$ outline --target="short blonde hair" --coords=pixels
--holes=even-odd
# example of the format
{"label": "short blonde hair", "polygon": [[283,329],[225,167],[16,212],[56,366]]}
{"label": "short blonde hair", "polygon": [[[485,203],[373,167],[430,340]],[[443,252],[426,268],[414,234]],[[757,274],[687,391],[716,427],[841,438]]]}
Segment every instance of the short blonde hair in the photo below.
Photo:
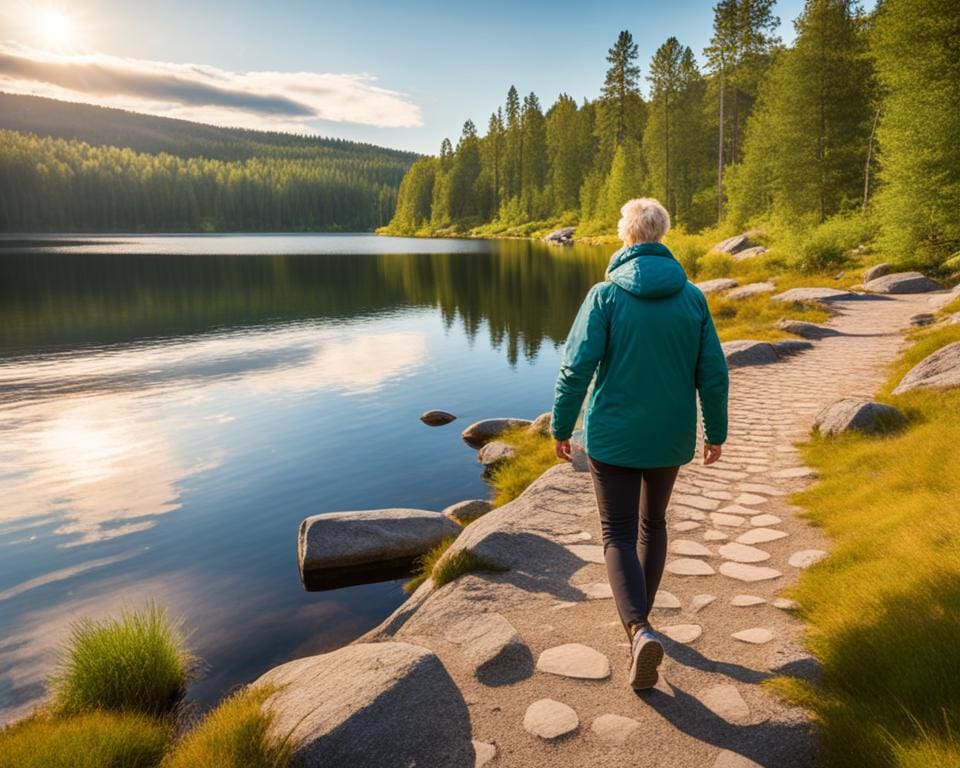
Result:
{"label": "short blonde hair", "polygon": [[642,242],[660,242],[669,230],[671,225],[669,213],[655,198],[640,198],[627,201],[621,208],[622,217],[618,223],[618,235],[625,244],[632,245]]}

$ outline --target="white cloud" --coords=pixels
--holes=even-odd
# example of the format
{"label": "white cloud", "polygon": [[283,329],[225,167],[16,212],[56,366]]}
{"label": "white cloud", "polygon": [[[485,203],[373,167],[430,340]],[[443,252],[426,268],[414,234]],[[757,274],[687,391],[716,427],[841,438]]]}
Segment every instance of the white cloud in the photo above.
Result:
{"label": "white cloud", "polygon": [[117,57],[106,54],[60,55],[9,43],[0,45],[0,90],[94,104],[220,125],[314,133],[316,120],[362,124],[379,127],[417,127],[422,125],[420,108],[402,93],[377,86],[377,77],[367,74],[296,72],[234,72],[203,65],[170,63]]}

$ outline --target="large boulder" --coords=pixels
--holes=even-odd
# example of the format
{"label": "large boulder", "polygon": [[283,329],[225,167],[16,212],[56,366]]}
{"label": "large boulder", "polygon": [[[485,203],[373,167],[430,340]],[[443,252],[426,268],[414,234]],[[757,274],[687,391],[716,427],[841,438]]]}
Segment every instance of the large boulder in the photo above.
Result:
{"label": "large boulder", "polygon": [[863,282],[866,283],[883,276],[889,274],[891,268],[889,264],[884,262],[871,267],[864,272],[863,277]]}
{"label": "large boulder", "polygon": [[475,758],[468,708],[458,688],[437,656],[425,648],[402,641],[367,644],[354,644],[326,654],[299,659],[274,668],[256,681],[255,685],[275,686],[279,689],[265,700],[262,711],[271,716],[270,734],[278,739],[290,739],[295,764],[304,768],[327,768],[332,765],[407,768],[411,766],[473,766]]}
{"label": "large boulder", "polygon": [[733,253],[732,256],[735,261],[745,261],[762,255],[768,252],[768,249],[762,246],[754,246],[750,247],[744,248]]}
{"label": "large boulder", "polygon": [[894,407],[867,399],[851,397],[838,400],[821,410],[815,418],[813,426],[822,434],[830,436],[850,431],[856,431],[869,434],[879,433],[893,430],[902,426],[906,420],[902,413]]}
{"label": "large boulder", "polygon": [[725,296],[726,299],[737,300],[749,298],[767,293],[770,293],[776,290],[775,286],[769,282],[755,282],[739,287],[728,292]]}
{"label": "large boulder", "polygon": [[907,373],[896,388],[893,394],[899,394],[920,388],[935,389],[939,390],[960,387],[960,340],[943,347],[922,360]]}
{"label": "large boulder", "polygon": [[504,431],[516,427],[528,426],[532,424],[531,420],[512,418],[491,418],[476,422],[467,427],[461,434],[462,439],[471,447],[478,448],[500,436]]}
{"label": "large boulder", "polygon": [[391,508],[374,510],[337,512],[316,515],[304,519],[299,527],[298,550],[301,572],[346,568],[414,559],[450,536],[456,536],[460,530],[458,525],[440,513],[421,509]]}
{"label": "large boulder", "polygon": [[801,287],[791,289],[772,296],[772,300],[787,302],[795,301],[800,302],[826,302],[856,298],[856,294],[847,291],[823,287]]}
{"label": "large boulder", "polygon": [[544,237],[545,241],[553,244],[570,245],[573,243],[572,236],[575,229],[574,227],[565,227],[552,232]]}
{"label": "large boulder", "polygon": [[842,335],[840,332],[827,326],[820,325],[802,321],[785,319],[781,319],[776,323],[777,328],[796,335],[806,339],[820,339],[832,336]]}
{"label": "large boulder", "polygon": [[905,272],[901,273],[887,274],[864,283],[864,290],[871,293],[894,294],[924,293],[941,290],[942,286],[919,272]]}
{"label": "large boulder", "polygon": [[737,280],[730,278],[718,278],[699,282],[694,284],[701,290],[702,293],[707,294],[719,292],[736,288],[740,285]]}
{"label": "large boulder", "polygon": [[763,230],[750,230],[750,231],[728,238],[714,245],[712,250],[724,253],[734,254],[755,246],[752,242],[748,239],[763,234]]}

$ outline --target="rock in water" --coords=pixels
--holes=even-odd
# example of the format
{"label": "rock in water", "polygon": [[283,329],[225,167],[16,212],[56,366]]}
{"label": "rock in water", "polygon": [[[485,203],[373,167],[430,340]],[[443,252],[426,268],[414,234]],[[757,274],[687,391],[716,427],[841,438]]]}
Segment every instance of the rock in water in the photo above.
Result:
{"label": "rock in water", "polygon": [[864,273],[863,278],[863,283],[867,283],[877,278],[887,275],[890,270],[890,264],[883,262],[867,269]]}
{"label": "rock in water", "polygon": [[478,453],[478,461],[487,468],[491,468],[514,457],[516,452],[514,447],[499,441],[492,441],[483,446]]}
{"label": "rock in water", "polygon": [[570,245],[573,243],[572,238],[575,228],[573,227],[565,227],[552,232],[544,237],[544,241],[556,244]]}
{"label": "rock in water", "polygon": [[893,394],[900,394],[919,388],[935,389],[939,390],[960,387],[960,342],[954,342],[943,347],[922,360],[907,373],[896,388]]}
{"label": "rock in water", "polygon": [[478,448],[500,436],[503,432],[510,428],[528,426],[532,424],[531,420],[511,418],[492,418],[476,422],[467,427],[461,434],[462,439],[471,447]]}
{"label": "rock in water", "polygon": [[399,642],[348,645],[330,653],[295,660],[267,672],[254,685],[274,685],[280,688],[261,705],[264,713],[273,716],[269,732],[279,740],[289,738],[294,746],[295,763],[310,768],[335,765],[354,766],[473,766],[475,757],[471,736],[470,714],[460,691],[436,655],[422,646]]}
{"label": "rock in water", "polygon": [[456,416],[447,412],[440,410],[432,410],[426,412],[420,416],[420,420],[428,426],[442,426],[456,420]]}
{"label": "rock in water", "polygon": [[695,283],[702,293],[707,294],[725,291],[739,287],[738,281],[730,278],[719,278]]}
{"label": "rock in water", "polygon": [[843,398],[827,406],[815,418],[813,426],[822,434],[830,436],[853,430],[868,434],[885,432],[901,427],[906,421],[902,413],[894,407],[862,398]]}
{"label": "rock in water", "polygon": [[394,508],[377,510],[336,512],[311,516],[302,521],[299,529],[298,552],[301,571],[336,569],[414,558],[435,546],[445,538],[457,535],[461,529],[458,525],[438,512],[417,509]]}
{"label": "rock in water", "polygon": [[863,290],[874,293],[898,294],[915,293],[925,293],[942,289],[940,285],[919,272],[904,272],[884,275],[865,283]]}

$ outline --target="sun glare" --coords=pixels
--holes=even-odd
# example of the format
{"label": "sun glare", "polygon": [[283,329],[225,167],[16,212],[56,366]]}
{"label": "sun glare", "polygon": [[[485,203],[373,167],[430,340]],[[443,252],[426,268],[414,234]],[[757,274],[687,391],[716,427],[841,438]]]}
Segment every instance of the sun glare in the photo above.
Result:
{"label": "sun glare", "polygon": [[39,36],[45,46],[52,49],[62,49],[66,47],[74,40],[74,26],[70,17],[58,10],[49,8],[40,10],[37,14],[36,23]]}

